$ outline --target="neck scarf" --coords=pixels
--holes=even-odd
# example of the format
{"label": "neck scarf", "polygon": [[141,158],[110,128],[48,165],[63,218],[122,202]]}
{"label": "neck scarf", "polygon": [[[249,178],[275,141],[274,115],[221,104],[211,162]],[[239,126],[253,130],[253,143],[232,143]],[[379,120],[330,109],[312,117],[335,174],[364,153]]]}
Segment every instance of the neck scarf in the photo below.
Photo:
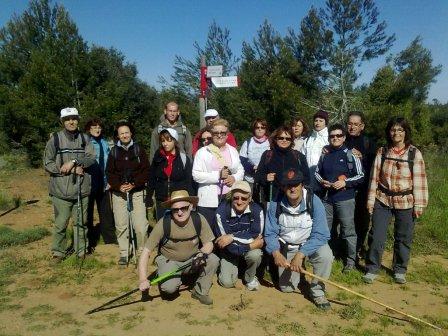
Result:
{"label": "neck scarf", "polygon": [[165,157],[167,161],[167,166],[163,168],[163,170],[165,174],[168,178],[170,178],[172,173],[173,167],[173,163],[176,155],[170,152],[166,152],[164,149],[160,149],[160,151],[161,155]]}
{"label": "neck scarf", "polygon": [[208,146],[210,151],[216,158],[221,165],[222,167],[226,166],[226,162],[225,159],[222,154],[220,148],[213,144],[209,144]]}

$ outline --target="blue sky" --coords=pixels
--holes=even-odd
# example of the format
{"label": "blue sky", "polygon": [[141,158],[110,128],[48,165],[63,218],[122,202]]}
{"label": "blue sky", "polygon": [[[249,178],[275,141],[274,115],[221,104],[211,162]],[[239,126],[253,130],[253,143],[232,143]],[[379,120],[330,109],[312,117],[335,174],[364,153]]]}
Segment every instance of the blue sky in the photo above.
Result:
{"label": "blue sky", "polygon": [[[204,45],[209,24],[214,20],[221,26],[230,29],[232,41],[231,47],[236,55],[240,54],[242,41],[251,41],[262,22],[267,19],[281,35],[285,35],[289,26],[297,30],[301,20],[306,14],[311,6],[321,7],[325,1],[291,0],[254,0],[234,1],[196,0],[186,1],[164,0],[130,1],[108,0],[64,0],[58,2],[64,5],[77,25],[80,33],[88,43],[109,47],[115,47],[123,53],[128,61],[136,64],[139,72],[139,77],[159,89],[158,76],[169,78],[172,73],[175,54],[190,59],[194,54],[193,42],[198,41],[200,45]],[[386,20],[388,25],[387,32],[396,34],[396,41],[390,52],[394,54],[402,50],[418,35],[422,36],[424,46],[431,50],[434,62],[443,66],[442,72],[437,78],[437,83],[432,85],[429,96],[430,101],[435,98],[444,103],[448,102],[448,1],[444,0],[383,0],[377,2],[381,20]],[[4,26],[14,13],[19,14],[27,7],[29,1],[15,0],[1,0],[0,26]],[[360,82],[369,82],[376,71],[385,62],[383,57],[365,64],[361,69],[362,75]]]}

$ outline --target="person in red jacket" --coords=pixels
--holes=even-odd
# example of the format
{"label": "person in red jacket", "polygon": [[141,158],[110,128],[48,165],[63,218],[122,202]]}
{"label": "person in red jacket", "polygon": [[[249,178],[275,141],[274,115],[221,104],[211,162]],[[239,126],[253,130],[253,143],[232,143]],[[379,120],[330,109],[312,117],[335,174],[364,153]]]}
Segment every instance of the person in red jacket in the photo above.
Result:
{"label": "person in red jacket", "polygon": [[[206,124],[209,128],[211,126],[212,122],[220,118],[219,115],[218,111],[215,109],[207,109],[204,115],[204,118],[206,122]],[[201,147],[200,145],[201,135],[202,133],[200,129],[195,135],[193,139],[192,148],[192,155],[194,156],[199,148]],[[234,136],[230,131],[227,135],[227,139],[226,143],[236,148],[237,148],[237,144],[236,140]]]}

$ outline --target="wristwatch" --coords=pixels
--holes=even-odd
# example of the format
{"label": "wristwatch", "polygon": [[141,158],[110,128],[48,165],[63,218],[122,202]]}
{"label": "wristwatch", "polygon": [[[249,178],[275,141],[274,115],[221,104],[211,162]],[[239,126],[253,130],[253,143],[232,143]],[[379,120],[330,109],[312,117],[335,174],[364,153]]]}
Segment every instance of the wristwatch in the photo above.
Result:
{"label": "wristwatch", "polygon": [[70,161],[75,165],[78,165],[78,160],[76,159],[74,159]]}

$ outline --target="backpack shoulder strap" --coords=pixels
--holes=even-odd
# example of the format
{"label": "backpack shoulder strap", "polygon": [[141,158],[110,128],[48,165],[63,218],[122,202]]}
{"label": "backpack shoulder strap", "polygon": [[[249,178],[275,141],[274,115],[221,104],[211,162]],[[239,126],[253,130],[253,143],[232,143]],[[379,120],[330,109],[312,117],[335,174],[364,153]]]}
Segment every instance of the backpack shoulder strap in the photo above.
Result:
{"label": "backpack shoulder strap", "polygon": [[182,126],[182,131],[184,135],[186,135],[187,129],[185,125],[183,123]]}
{"label": "backpack shoulder strap", "polygon": [[170,213],[165,213],[163,217],[163,236],[161,241],[159,245],[159,248],[167,243],[170,237],[171,229],[171,217]]}
{"label": "backpack shoulder strap", "polygon": [[140,148],[138,144],[139,143],[134,142],[133,146],[134,154],[137,159],[138,163],[140,163],[140,155],[139,157],[140,152]]}
{"label": "backpack shoulder strap", "polygon": [[56,155],[59,154],[60,150],[60,144],[59,139],[58,132],[54,132],[53,134],[52,132],[53,142],[55,149]]}
{"label": "backpack shoulder strap", "polygon": [[184,170],[185,169],[187,158],[185,153],[184,152],[180,152],[180,156],[183,166]]}
{"label": "backpack shoulder strap", "polygon": [[415,147],[411,147],[409,148],[408,157],[409,167],[411,175],[412,180],[413,178],[413,169],[415,157],[416,152],[416,148]]}
{"label": "backpack shoulder strap", "polygon": [[354,168],[354,158],[353,153],[351,149],[348,149],[346,153],[347,157],[347,163],[349,171],[350,176],[355,175],[353,174]]}
{"label": "backpack shoulder strap", "polygon": [[314,207],[313,209],[313,198],[314,194],[311,188],[306,188],[307,192],[306,201],[307,211],[313,220]]}
{"label": "backpack shoulder strap", "polygon": [[271,161],[273,154],[273,153],[272,149],[270,149],[265,152],[267,152],[266,155],[266,164],[267,164]]}
{"label": "backpack shoulder strap", "polygon": [[201,225],[201,220],[199,215],[196,211],[192,211],[191,214],[192,219],[193,223],[196,233],[197,237],[199,238],[201,234],[202,224]]}
{"label": "backpack shoulder strap", "polygon": [[384,147],[381,147],[381,157],[380,172],[383,170],[383,166],[386,158],[386,152]]}
{"label": "backpack shoulder strap", "polygon": [[81,146],[84,150],[85,148],[87,143],[86,136],[84,133],[80,133],[81,139]]}

